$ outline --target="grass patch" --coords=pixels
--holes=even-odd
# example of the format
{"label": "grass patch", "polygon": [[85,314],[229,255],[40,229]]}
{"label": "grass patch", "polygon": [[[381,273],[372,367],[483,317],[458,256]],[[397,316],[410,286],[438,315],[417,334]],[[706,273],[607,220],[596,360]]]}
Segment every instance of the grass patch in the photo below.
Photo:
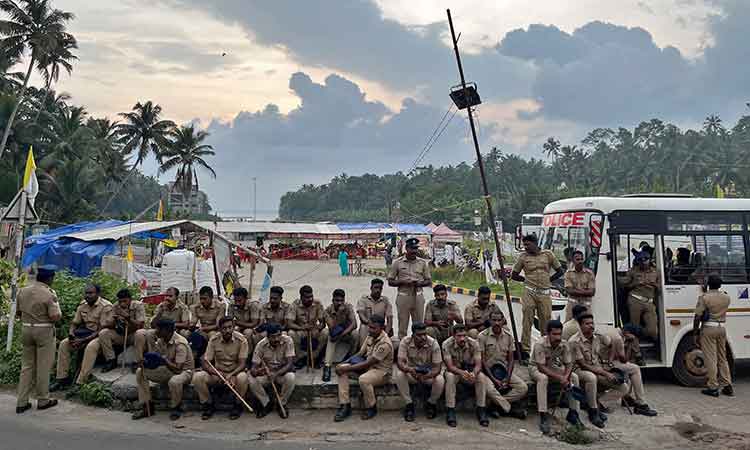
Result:
{"label": "grass patch", "polygon": [[574,445],[591,445],[594,441],[593,437],[589,434],[585,432],[585,428],[580,426],[566,425],[561,430],[557,437],[559,441]]}
{"label": "grass patch", "polygon": [[113,395],[109,387],[109,386],[96,382],[88,383],[82,386],[78,392],[78,394],[82,402],[87,405],[107,408],[111,407],[114,401]]}
{"label": "grass patch", "polygon": [[[461,273],[453,267],[440,267],[432,270],[432,276],[433,282],[474,290],[478,289],[480,286],[487,285],[493,293],[500,294],[504,294],[504,289],[502,283],[494,284],[486,284],[484,273],[471,271],[466,271]],[[509,286],[512,297],[520,297],[523,293],[523,284],[509,279]]]}

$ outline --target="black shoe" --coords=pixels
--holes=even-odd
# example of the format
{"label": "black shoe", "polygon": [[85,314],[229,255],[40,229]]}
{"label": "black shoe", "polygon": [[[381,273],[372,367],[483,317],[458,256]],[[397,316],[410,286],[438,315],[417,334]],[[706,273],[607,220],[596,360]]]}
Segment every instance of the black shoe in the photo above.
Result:
{"label": "black shoe", "polygon": [[66,377],[68,378],[58,379],[50,385],[49,391],[54,392],[61,391],[69,387],[72,383],[72,381],[70,377]]}
{"label": "black shoe", "polygon": [[236,403],[230,411],[229,416],[230,421],[231,420],[237,420],[242,414],[243,410],[243,406]]}
{"label": "black shoe", "polygon": [[486,414],[491,418],[494,419],[500,419],[502,416],[501,408],[497,405],[493,405],[485,409]]}
{"label": "black shoe", "polygon": [[273,406],[272,402],[268,401],[270,402],[266,405],[264,406],[261,404],[256,410],[256,418],[260,419],[266,416],[271,412],[273,411]]}
{"label": "black shoe", "polygon": [[600,412],[606,414],[610,414],[611,412],[611,410],[607,407],[601,403],[598,403],[598,408]]}
{"label": "black shoe", "polygon": [[539,427],[541,432],[545,435],[549,435],[551,432],[551,415],[545,412],[541,412],[543,413],[540,413],[540,422]]}
{"label": "black shoe", "polygon": [[352,415],[351,404],[347,403],[348,404],[341,404],[337,410],[334,419],[335,422],[341,422],[345,420]]}
{"label": "black shoe", "polygon": [[489,419],[487,415],[486,408],[482,407],[477,407],[477,416],[480,426],[485,427],[489,426]]}
{"label": "black shoe", "polygon": [[583,427],[583,423],[581,422],[580,417],[578,411],[571,409],[570,409],[567,414],[566,419],[567,422],[574,426],[581,427]]}
{"label": "black shoe", "polygon": [[642,415],[648,417],[652,417],[657,416],[658,413],[654,410],[650,408],[647,404],[643,403],[643,404],[638,405],[633,409],[633,413],[638,415]]}
{"label": "black shoe", "polygon": [[294,362],[294,367],[296,370],[300,370],[306,367],[308,363],[307,362],[307,358],[301,358]]}
{"label": "black shoe", "polygon": [[362,412],[361,417],[362,420],[369,420],[373,418],[377,415],[377,406],[374,406],[370,408],[367,408]]}
{"label": "black shoe", "polygon": [[700,392],[703,394],[709,396],[715,397],[719,397],[720,395],[720,393],[718,389],[704,389]]}
{"label": "black shoe", "polygon": [[599,411],[596,409],[589,409],[589,419],[590,423],[598,428],[602,428],[606,427],[604,422],[600,416]]}
{"label": "black shoe", "polygon": [[429,402],[426,402],[425,405],[426,417],[431,420],[435,418],[437,415],[437,405],[433,404]]}
{"label": "black shoe", "polygon": [[734,391],[732,385],[726,385],[723,389],[722,387],[721,393],[726,396],[733,397],[735,396]]}
{"label": "black shoe", "polygon": [[31,409],[32,407],[31,403],[28,403],[23,406],[17,407],[16,408],[16,414],[22,414],[27,411]]}
{"label": "black shoe", "polygon": [[202,412],[201,419],[203,420],[207,420],[211,418],[214,414],[215,412],[215,408],[213,404],[211,403],[206,403],[201,405]]}
{"label": "black shoe", "polygon": [[526,420],[528,415],[526,404],[525,402],[518,402],[520,403],[515,403],[511,405],[511,409],[508,414],[512,417],[516,418],[520,420]]}
{"label": "black shoe", "polygon": [[281,419],[288,419],[289,415],[289,410],[287,406],[285,404],[282,408],[282,405],[279,405],[277,409],[278,414]]}
{"label": "black shoe", "polygon": [[412,403],[410,403],[405,406],[403,414],[404,416],[405,421],[409,422],[413,422],[415,419],[415,405]]}
{"label": "black shoe", "polygon": [[628,396],[624,396],[621,400],[621,405],[624,407],[629,408],[633,408],[637,406],[637,404],[634,399]]}
{"label": "black shoe", "polygon": [[183,411],[180,404],[174,408],[171,409],[170,416],[169,415],[170,420],[175,421],[179,419],[183,413]]}
{"label": "black shoe", "polygon": [[446,411],[446,422],[448,426],[452,427],[456,427],[457,425],[457,420],[455,410],[455,408],[447,408]]}
{"label": "black shoe", "polygon": [[44,410],[52,408],[58,405],[58,400],[56,399],[51,399],[46,402],[40,405],[39,403],[37,406],[37,410]]}
{"label": "black shoe", "polygon": [[607,422],[608,420],[608,415],[603,412],[600,410],[598,410],[598,414],[599,416],[603,422]]}
{"label": "black shoe", "polygon": [[326,365],[323,369],[322,380],[323,382],[327,383],[331,381],[331,367]]}
{"label": "black shoe", "polygon": [[107,361],[104,366],[101,370],[102,373],[106,373],[111,371],[117,368],[117,362],[116,358],[111,360]]}
{"label": "black shoe", "polygon": [[81,390],[82,384],[80,384],[76,383],[69,388],[65,394],[65,398],[67,399],[71,399],[77,396]]}

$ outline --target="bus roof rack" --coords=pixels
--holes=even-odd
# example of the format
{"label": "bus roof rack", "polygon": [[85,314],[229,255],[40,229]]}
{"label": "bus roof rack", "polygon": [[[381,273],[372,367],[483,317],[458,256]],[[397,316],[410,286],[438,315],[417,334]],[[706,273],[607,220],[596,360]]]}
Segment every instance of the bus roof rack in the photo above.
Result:
{"label": "bus roof rack", "polygon": [[695,198],[692,194],[665,193],[639,193],[637,194],[628,194],[620,196],[623,198]]}

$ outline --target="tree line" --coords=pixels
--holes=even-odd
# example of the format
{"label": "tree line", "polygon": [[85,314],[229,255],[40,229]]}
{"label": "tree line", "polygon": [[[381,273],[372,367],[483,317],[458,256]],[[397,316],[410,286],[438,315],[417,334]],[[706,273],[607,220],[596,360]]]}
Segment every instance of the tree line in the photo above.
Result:
{"label": "tree line", "polygon": [[[726,127],[719,116],[713,115],[706,118],[701,128],[683,130],[675,125],[656,119],[642,122],[634,128],[596,128],[577,144],[564,144],[550,136],[541,149],[548,159],[526,158],[505,152],[495,147],[483,157],[498,220],[503,220],[506,232],[518,223],[523,213],[541,212],[547,203],[564,198],[597,195],[621,195],[635,193],[680,193],[704,197],[717,195],[743,197],[750,195],[750,116],[744,115],[732,127]],[[281,198],[279,212],[281,219],[301,221],[360,221],[443,222],[460,229],[474,229],[475,210],[484,215],[480,181],[476,164],[462,163],[444,167],[427,166],[408,173],[399,172],[381,176],[370,174],[359,176],[338,175],[325,185],[303,185],[299,190],[287,193]]]}
{"label": "tree line", "polygon": [[[43,221],[54,223],[66,223],[112,217],[132,218],[149,206],[156,204],[165,193],[155,177],[145,175],[139,169],[149,155],[155,156],[160,174],[176,168],[174,188],[187,196],[197,184],[197,168],[202,168],[212,176],[217,176],[205,158],[215,155],[213,148],[204,143],[209,134],[190,125],[179,126],[164,117],[161,106],[151,101],[137,102],[130,111],[118,114],[118,120],[90,116],[84,106],[72,104],[70,95],[53,90],[62,74],[72,75],[77,58],[77,39],[67,31],[67,25],[75,18],[72,13],[53,8],[50,0],[5,0],[0,3],[0,11],[4,17],[0,22],[0,128],[4,131],[0,145],[0,203],[8,203],[21,186],[28,150],[32,145],[35,153],[40,190],[35,206]],[[29,79],[35,71],[41,75],[43,86],[30,86]],[[156,212],[154,208],[146,217],[153,217]]]}

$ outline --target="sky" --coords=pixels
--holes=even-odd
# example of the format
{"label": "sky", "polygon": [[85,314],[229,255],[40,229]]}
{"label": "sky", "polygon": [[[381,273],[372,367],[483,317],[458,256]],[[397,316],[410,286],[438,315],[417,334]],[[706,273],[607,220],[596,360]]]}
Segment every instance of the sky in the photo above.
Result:
{"label": "sky", "polygon": [[[477,110],[483,152],[495,146],[509,153],[541,158],[541,145],[550,135],[574,145],[595,127],[629,127],[656,116],[684,127],[698,126],[708,114],[720,114],[728,124],[736,121],[749,99],[750,49],[746,44],[746,24],[750,22],[750,2],[739,0],[465,0],[154,0],[56,0],[53,6],[77,14],[69,29],[79,39],[79,59],[71,77],[63,76],[56,89],[68,92],[93,115],[113,118],[139,101],[151,100],[163,107],[165,117],[180,123],[193,122],[208,130],[217,155],[209,161],[219,174],[217,180],[199,172],[200,187],[207,192],[214,210],[229,215],[249,215],[253,206],[253,177],[257,179],[257,209],[261,218],[273,218],[282,194],[308,183],[322,184],[339,174],[409,172],[442,118],[451,119],[419,165],[453,164],[474,159],[465,112],[448,113],[450,88],[459,82],[444,9],[450,6],[460,41],[467,79],[477,83],[483,103]],[[155,162],[149,160],[144,167],[146,174],[156,174]]]}

